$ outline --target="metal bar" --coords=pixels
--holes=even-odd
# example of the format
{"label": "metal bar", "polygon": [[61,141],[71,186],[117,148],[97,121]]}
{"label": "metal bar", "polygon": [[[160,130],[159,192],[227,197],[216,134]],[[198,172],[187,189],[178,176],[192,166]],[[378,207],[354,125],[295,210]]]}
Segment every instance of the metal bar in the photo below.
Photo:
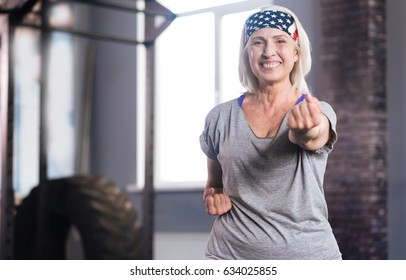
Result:
{"label": "metal bar", "polygon": [[152,252],[153,244],[154,220],[154,141],[154,104],[155,96],[153,83],[154,79],[154,59],[155,45],[151,44],[146,48],[147,64],[147,69],[146,73],[147,77],[146,111],[146,115],[145,154],[145,184],[143,194],[143,259],[153,259],[153,250]]}
{"label": "metal bar", "polygon": [[166,19],[160,26],[156,26],[155,23],[155,16],[147,13],[145,13],[145,27],[146,29],[145,34],[145,38],[146,44],[149,42],[155,42],[155,41],[160,34],[169,26],[176,17],[176,15],[154,0],[150,0],[152,1],[146,1],[146,7],[147,7],[146,11],[154,10],[156,11],[160,11],[160,14],[165,14],[165,19]]}
{"label": "metal bar", "polygon": [[1,45],[0,49],[1,75],[1,82],[0,86],[1,100],[0,104],[1,108],[1,186],[0,233],[0,259],[13,259],[13,232],[14,210],[13,170],[13,122],[14,118],[13,103],[13,96],[14,92],[13,83],[13,64],[11,63],[13,55],[13,48],[11,47],[14,33],[9,21],[8,17],[1,26]]}
{"label": "metal bar", "polygon": [[32,4],[34,3],[34,4],[39,0],[29,0],[26,2],[21,6],[16,7],[12,8],[4,9],[0,9],[0,13],[3,14],[10,14],[18,11],[24,13],[24,15],[26,10],[30,11],[33,6]]}
{"label": "metal bar", "polygon": [[0,14],[8,14],[14,11],[16,9],[0,9]]}
{"label": "metal bar", "polygon": [[[55,5],[62,3],[76,3],[88,5],[97,6],[110,9],[120,10],[126,12],[132,13],[133,12],[143,12],[145,11],[139,9],[128,6],[119,5],[108,2],[95,1],[87,0],[63,0],[57,1],[59,0],[53,1],[48,3],[51,5]],[[5,14],[17,12],[17,13],[21,13],[21,9],[26,5],[27,5],[28,1],[23,6],[18,8],[0,9],[0,14]],[[39,0],[34,0],[30,2],[36,2]],[[30,11],[32,7],[28,10]]]}
{"label": "metal bar", "polygon": [[[148,3],[148,9],[142,10],[135,8],[129,8],[115,5],[104,2],[96,2],[88,0],[64,0],[48,2],[47,1],[48,9],[53,5],[64,2],[73,2],[101,6],[107,8],[118,8],[127,12],[135,12],[144,13],[146,18],[149,17],[148,26],[149,32],[144,41],[140,41],[135,39],[119,37],[118,36],[106,35],[99,33],[85,31],[81,31],[70,28],[56,27],[52,27],[47,24],[47,19],[43,17],[41,26],[22,22],[23,17],[29,12],[38,0],[29,0],[22,8],[13,13],[14,21],[20,25],[18,26],[34,28],[41,28],[43,32],[59,32],[68,33],[79,37],[96,39],[97,40],[103,40],[126,44],[137,45],[142,45],[140,44],[148,45],[152,43],[168,26],[176,17],[176,15],[166,9],[155,1],[145,1]],[[166,20],[158,27],[155,26],[155,15],[164,16]]]}
{"label": "metal bar", "polygon": [[50,3],[52,5],[66,2],[67,3],[75,3],[89,5],[101,7],[103,8],[119,10],[126,12],[133,13],[131,12],[140,13],[144,13],[147,15],[154,16],[158,15],[163,16],[168,16],[168,14],[164,11],[157,9],[152,9],[146,10],[142,10],[135,7],[125,6],[121,5],[113,4],[109,2],[98,1],[88,0],[55,0]]}
{"label": "metal bar", "polygon": [[24,16],[29,13],[38,1],[39,0],[28,0],[23,6],[18,9],[14,10],[9,14],[12,15],[12,19],[13,25],[15,25],[21,22]]}
{"label": "metal bar", "polygon": [[[142,225],[143,233],[143,259],[153,259],[153,243],[154,221],[154,140],[154,108],[155,88],[154,84],[155,78],[155,71],[154,67],[155,61],[155,43],[146,45],[146,115],[145,122],[146,120],[145,133],[145,184],[143,192],[143,221]],[[149,34],[151,26],[154,26],[154,18],[150,17],[145,17],[145,34]],[[148,10],[151,1],[146,1],[146,9]]]}
{"label": "metal bar", "polygon": [[[40,89],[40,131],[39,135],[40,139],[39,144],[39,156],[40,160],[39,171],[39,181],[40,185],[47,181],[47,121],[46,123],[47,115],[47,104],[48,100],[47,95],[47,88],[48,52],[50,40],[49,33],[44,31],[46,30],[46,26],[43,25],[41,32],[40,50],[41,54],[41,66]],[[45,20],[47,16],[48,10],[48,0],[42,0],[42,19]]]}
{"label": "metal bar", "polygon": [[92,101],[94,88],[95,62],[95,51],[93,46],[89,46],[87,50],[86,60],[85,83],[84,93],[80,100],[81,100],[79,107],[80,107],[80,117],[81,121],[77,125],[80,127],[77,140],[78,146],[78,151],[76,155],[77,162],[76,167],[76,174],[90,176],[89,165],[91,155],[90,151],[91,125],[91,117],[92,113],[93,105]]}
{"label": "metal bar", "polygon": [[145,44],[146,48],[146,107],[145,160],[145,184],[143,194],[143,259],[153,259],[153,244],[154,222],[154,216],[155,212],[154,205],[154,139],[155,99],[155,40],[161,33],[172,21],[175,18],[171,12],[154,0],[146,1],[146,11],[153,10],[157,10],[168,15],[167,20],[160,27],[155,27],[155,17],[149,16],[145,16],[145,36],[150,44]]}
{"label": "metal bar", "polygon": [[150,42],[142,42],[135,39],[126,38],[122,38],[115,36],[109,36],[98,33],[84,32],[68,28],[60,28],[48,26],[40,26],[31,24],[23,23],[22,23],[18,26],[40,29],[46,33],[54,32],[58,32],[67,33],[76,36],[84,38],[89,38],[99,40],[103,40],[132,45],[138,45],[147,44]]}
{"label": "metal bar", "polygon": [[[47,147],[48,139],[47,114],[48,98],[47,94],[48,68],[48,58],[50,39],[50,34],[42,29],[40,45],[41,59],[40,95],[40,103],[39,112],[40,116],[39,133],[39,200],[37,212],[37,237],[36,235],[37,246],[36,255],[37,259],[46,259],[46,251],[45,246],[47,238],[47,228],[48,224],[47,215],[47,199],[46,194],[48,177]],[[41,17],[42,17],[43,27],[46,28],[47,24],[47,17],[49,9],[48,0],[42,0]]]}
{"label": "metal bar", "polygon": [[125,6],[114,4],[108,2],[85,0],[56,0],[49,3],[52,5],[63,3],[73,3],[89,5],[96,6],[109,9],[121,10],[122,11],[131,13],[134,12],[143,12],[143,11],[133,7]]}

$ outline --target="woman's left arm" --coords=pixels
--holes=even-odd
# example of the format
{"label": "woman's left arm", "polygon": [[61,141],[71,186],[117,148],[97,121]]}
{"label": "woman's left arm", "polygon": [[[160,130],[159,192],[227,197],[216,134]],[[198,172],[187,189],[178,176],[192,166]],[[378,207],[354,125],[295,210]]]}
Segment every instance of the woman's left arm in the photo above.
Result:
{"label": "woman's left arm", "polygon": [[330,134],[330,123],[327,117],[323,114],[320,102],[317,98],[307,94],[306,97],[306,101],[294,106],[288,114],[289,140],[298,145],[304,149],[313,151],[321,148],[325,146],[329,140]]}

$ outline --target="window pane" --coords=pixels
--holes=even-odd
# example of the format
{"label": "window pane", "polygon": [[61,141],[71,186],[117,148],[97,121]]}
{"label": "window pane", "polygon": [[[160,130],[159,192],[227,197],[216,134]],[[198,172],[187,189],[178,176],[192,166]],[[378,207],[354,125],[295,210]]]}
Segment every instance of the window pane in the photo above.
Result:
{"label": "window pane", "polygon": [[74,174],[74,153],[75,149],[74,144],[74,120],[73,81],[73,74],[72,39],[70,35],[61,33],[53,33],[51,39],[48,76],[48,118],[47,122],[48,130],[48,145],[47,149],[48,163],[48,176],[50,179],[59,177],[70,176]]}
{"label": "window pane", "polygon": [[39,81],[40,75],[39,32],[26,28],[17,28],[15,35],[14,53],[15,57],[14,72],[15,78],[14,85],[15,89],[14,136],[14,153],[13,162],[14,168],[13,181],[15,193],[17,197],[23,197],[27,195],[33,186],[38,185],[39,167],[39,108],[40,94]]}
{"label": "window pane", "polygon": [[209,110],[214,106],[214,16],[210,12],[198,15],[178,18],[172,24],[157,40],[157,68],[156,129],[156,185],[173,182],[206,181],[206,158],[200,149],[199,136],[203,129],[204,119]]}
{"label": "window pane", "polygon": [[238,66],[240,39],[243,25],[245,20],[253,11],[249,11],[245,12],[237,13],[224,16],[222,20],[222,38],[221,65],[221,81],[222,85],[221,90],[221,97],[220,99],[222,102],[236,98],[245,91],[239,80]]}

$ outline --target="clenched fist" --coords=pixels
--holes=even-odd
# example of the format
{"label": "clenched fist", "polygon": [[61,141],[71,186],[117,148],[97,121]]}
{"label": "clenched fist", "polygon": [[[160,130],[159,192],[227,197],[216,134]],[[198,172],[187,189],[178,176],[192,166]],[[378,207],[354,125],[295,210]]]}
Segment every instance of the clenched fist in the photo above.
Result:
{"label": "clenched fist", "polygon": [[221,188],[216,188],[210,187],[212,188],[207,188],[205,189],[203,198],[206,208],[206,212],[211,215],[221,215],[229,211],[232,207],[231,199],[227,195],[223,193],[223,189]]}
{"label": "clenched fist", "polygon": [[289,111],[288,116],[289,137],[290,141],[308,150],[315,150],[321,148],[327,143],[329,136],[329,130],[330,124],[327,118],[323,113],[319,100],[307,93],[306,98],[306,102],[302,102],[295,106]]}

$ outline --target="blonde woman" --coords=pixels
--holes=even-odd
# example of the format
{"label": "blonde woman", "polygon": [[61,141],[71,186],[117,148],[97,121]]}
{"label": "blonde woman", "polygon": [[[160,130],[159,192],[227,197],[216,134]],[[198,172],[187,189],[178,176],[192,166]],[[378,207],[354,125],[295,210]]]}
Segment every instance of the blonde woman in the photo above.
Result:
{"label": "blonde woman", "polygon": [[246,92],[238,98],[218,105],[211,110],[206,118],[204,130],[200,138],[201,148],[207,157],[208,177],[203,197],[207,213],[218,216],[214,223],[207,246],[205,257],[209,259],[341,259],[341,254],[329,223],[327,206],[323,189],[323,180],[328,157],[337,138],[336,127],[336,116],[330,105],[312,96],[305,80],[311,66],[310,44],[307,34],[293,12],[280,6],[269,6],[250,16],[244,24],[241,40],[239,73],[242,85],[246,88]]}

